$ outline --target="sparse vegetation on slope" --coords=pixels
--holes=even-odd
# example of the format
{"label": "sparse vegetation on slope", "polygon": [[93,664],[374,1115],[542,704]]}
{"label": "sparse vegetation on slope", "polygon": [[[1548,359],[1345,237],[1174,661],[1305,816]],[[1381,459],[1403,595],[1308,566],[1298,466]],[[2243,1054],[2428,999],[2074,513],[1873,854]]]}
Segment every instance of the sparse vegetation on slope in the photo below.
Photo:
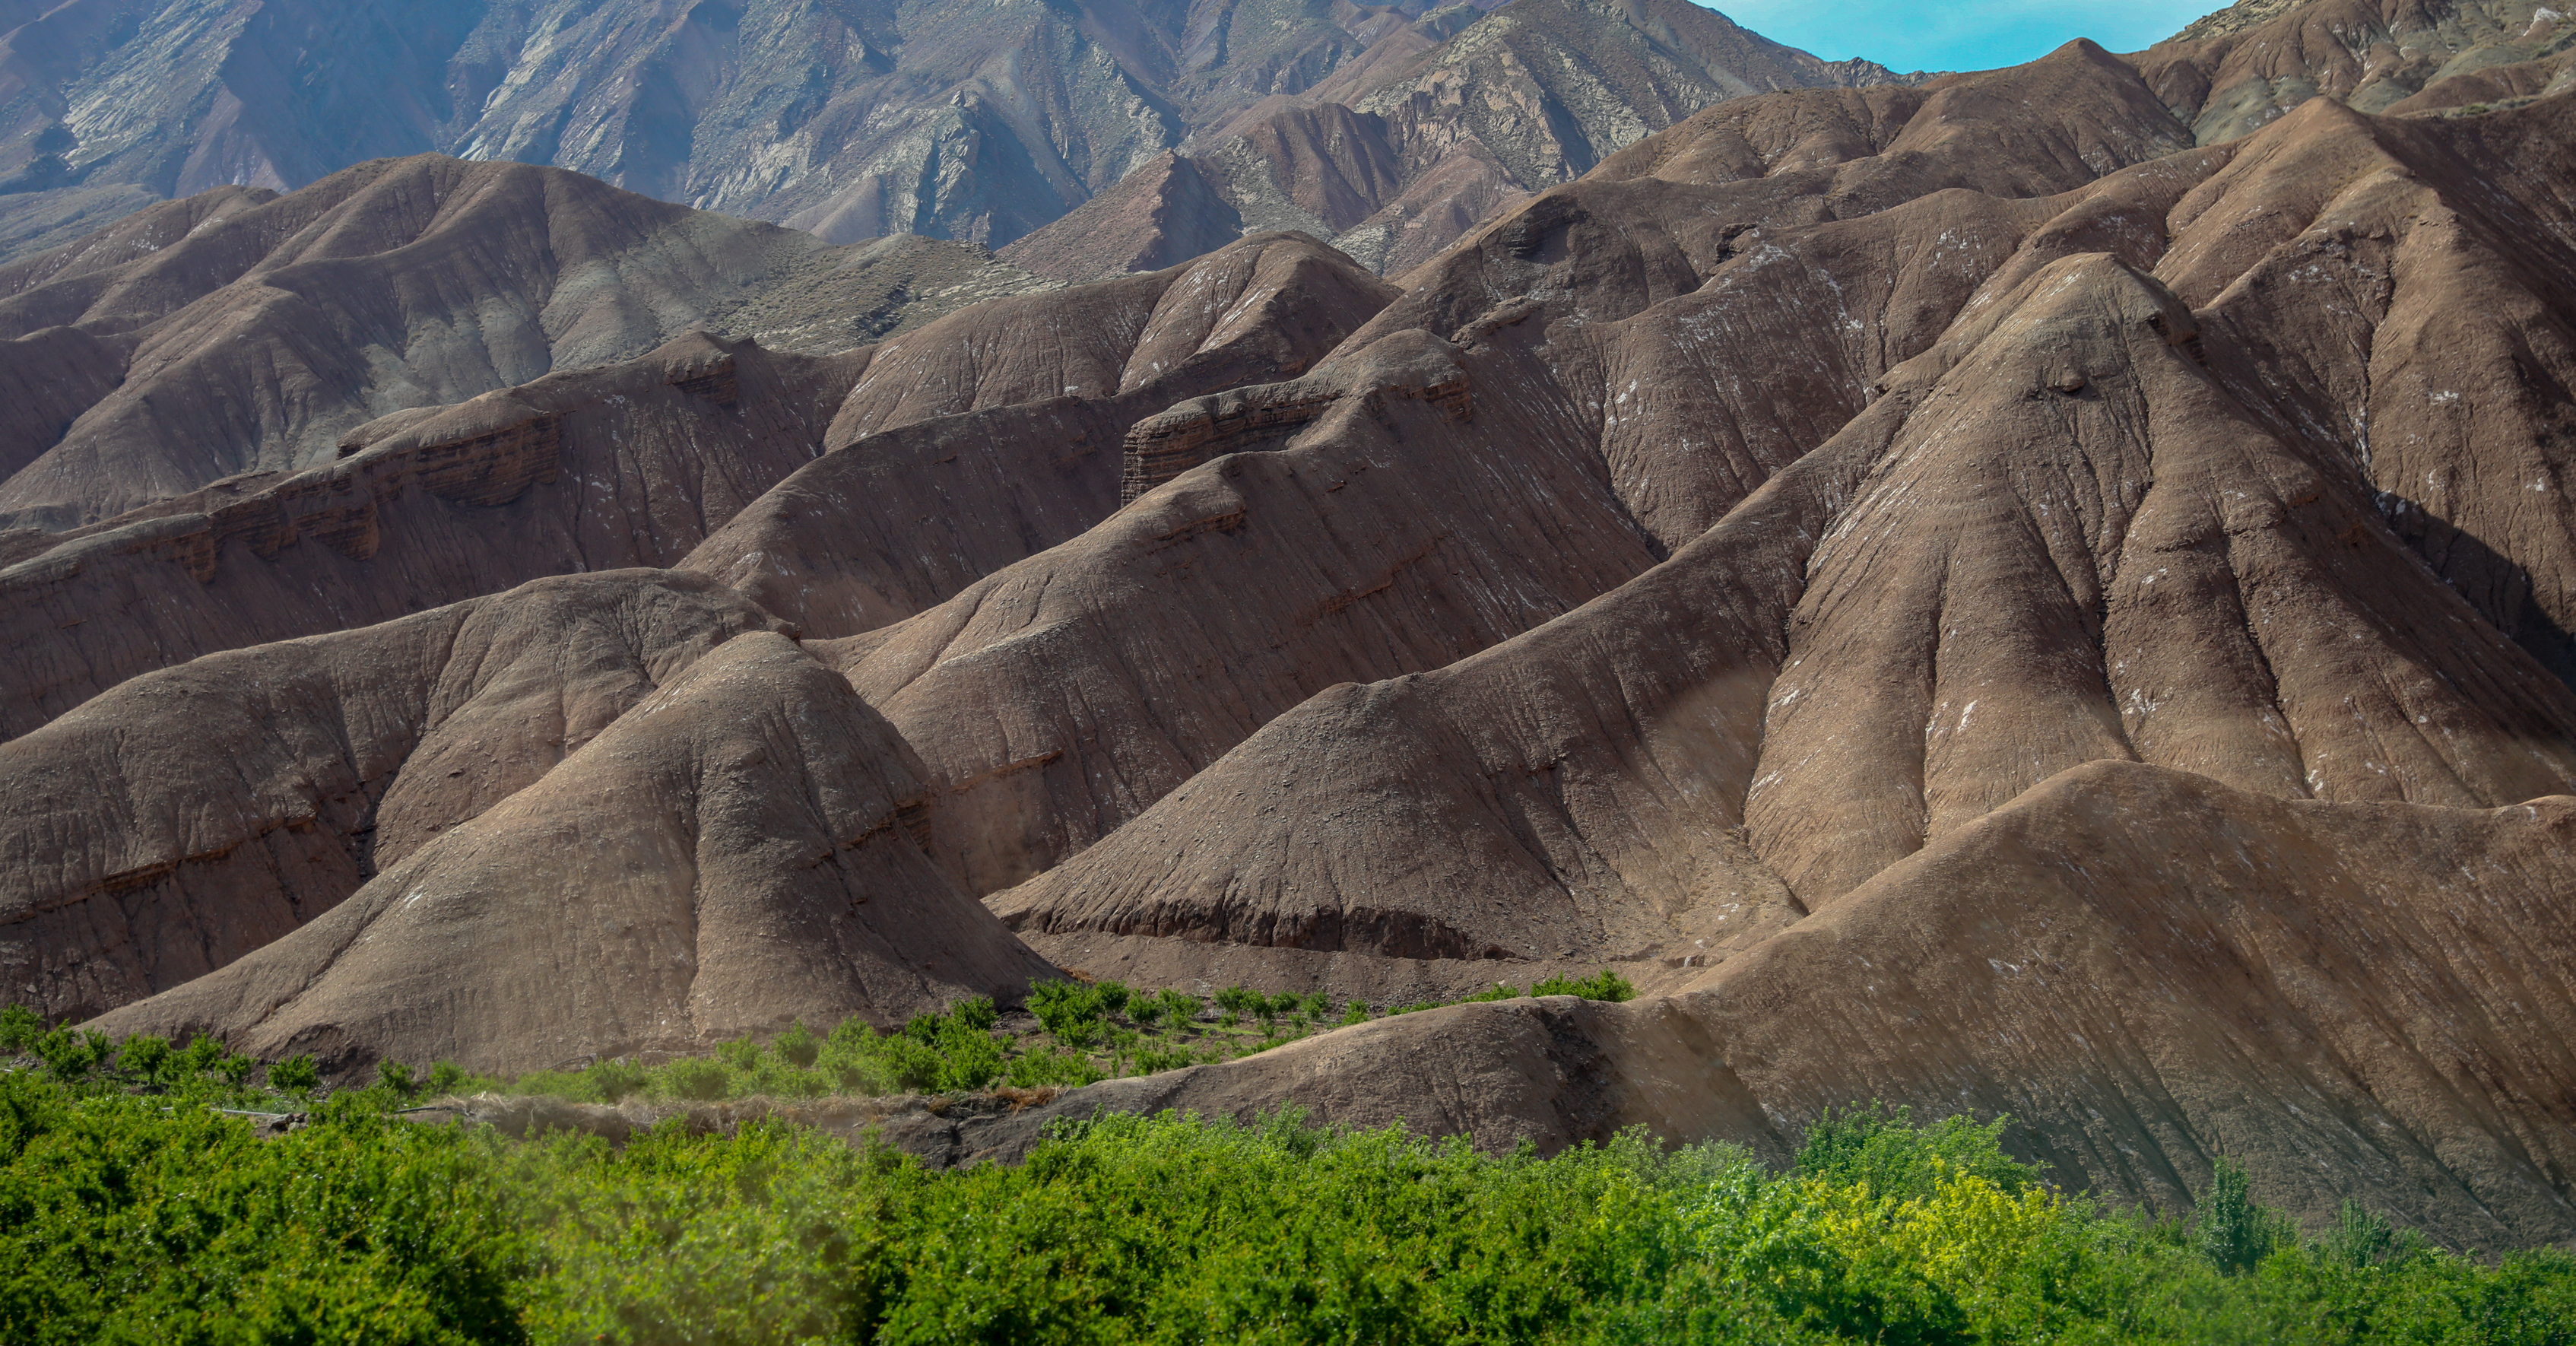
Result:
{"label": "sparse vegetation on slope", "polygon": [[1117,1115],[1062,1129],[1020,1166],[947,1171],[770,1121],[699,1137],[668,1126],[620,1149],[591,1136],[514,1141],[487,1129],[411,1125],[388,1114],[404,1093],[392,1080],[334,1096],[305,1127],[272,1141],[198,1103],[212,1077],[160,1095],[23,1069],[0,1079],[0,1331],[11,1342],[1118,1342],[2006,1342],[2563,1343],[2576,1339],[2576,1259],[2548,1250],[2487,1262],[2437,1251],[2360,1211],[2311,1242],[2256,1206],[2201,1224],[2103,1210],[2041,1184],[1997,1144],[2004,1124],[1933,1123],[1872,1109],[1827,1119],[1786,1174],[1724,1145],[1664,1151],[1638,1132],[1556,1156],[1479,1154],[1461,1141],[1311,1127],[1287,1112],[1249,1124]]}
{"label": "sparse vegetation on slope", "polygon": [[[1360,1000],[1342,1002],[1318,992],[1265,992],[1236,984],[1204,997],[1181,989],[1141,990],[1116,981],[1059,980],[1032,987],[1025,1012],[1003,1013],[984,997],[969,998],[941,1014],[917,1016],[899,1030],[882,1034],[854,1018],[820,1036],[800,1023],[765,1044],[751,1038],[724,1044],[711,1056],[684,1058],[649,1067],[612,1059],[579,1069],[539,1072],[508,1081],[460,1076],[462,1087],[612,1104],[633,1097],[701,1102],[750,1098],[810,1098],[836,1094],[969,1093],[1005,1086],[1020,1089],[1079,1087],[1102,1080],[1238,1059],[1326,1029],[1462,1002],[1423,1002],[1374,1008]],[[1635,990],[1619,973],[1606,969],[1589,978],[1541,980],[1527,993],[1625,1001]],[[1499,983],[1465,1001],[1491,1001],[1523,994]]]}

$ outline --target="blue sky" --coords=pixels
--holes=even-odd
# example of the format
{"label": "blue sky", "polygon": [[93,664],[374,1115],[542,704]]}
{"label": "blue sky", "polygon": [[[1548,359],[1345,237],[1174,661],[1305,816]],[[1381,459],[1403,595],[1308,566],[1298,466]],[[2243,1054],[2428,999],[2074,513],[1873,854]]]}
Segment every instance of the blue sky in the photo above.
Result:
{"label": "blue sky", "polygon": [[1829,59],[1867,57],[1899,70],[1978,70],[2018,64],[2035,58],[2076,37],[2089,37],[2112,51],[2134,51],[2150,45],[2224,4],[2209,0],[1991,0],[1987,3],[1909,3],[1898,0],[1719,0],[1709,6],[1760,34]]}

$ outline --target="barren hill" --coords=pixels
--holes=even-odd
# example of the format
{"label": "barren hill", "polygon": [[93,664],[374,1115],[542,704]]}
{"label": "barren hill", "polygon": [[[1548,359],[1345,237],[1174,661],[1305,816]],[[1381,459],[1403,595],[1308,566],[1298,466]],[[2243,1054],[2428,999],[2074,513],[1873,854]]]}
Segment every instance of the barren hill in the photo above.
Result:
{"label": "barren hill", "polygon": [[635,358],[381,419],[299,474],[193,488],[27,552],[0,580],[16,660],[0,768],[0,965],[14,991],[120,1031],[198,1031],[359,1071],[384,1054],[513,1069],[914,1007],[1062,967],[1154,985],[1218,979],[1399,1001],[1611,965],[1650,993],[1629,1006],[1529,999],[1400,1016],[1231,1063],[1096,1085],[1009,1125],[1099,1106],[1247,1109],[1290,1098],[1324,1114],[1561,1144],[1631,1125],[1774,1146],[1823,1107],[1863,1099],[2014,1113],[2062,1179],[2161,1203],[2203,1187],[2217,1153],[2247,1159],[2263,1199],[2321,1217],[2350,1194],[2464,1245],[2576,1238],[2570,808],[2575,808],[2576,92],[2421,116],[2312,97],[2216,143],[2166,57],[2225,73],[2225,27],[2131,60],[2078,41],[2030,65],[1906,86],[1792,88],[1714,103],[1599,159],[1389,281],[1310,237],[1258,233],[1185,265],[977,305],[836,357],[684,333]]}

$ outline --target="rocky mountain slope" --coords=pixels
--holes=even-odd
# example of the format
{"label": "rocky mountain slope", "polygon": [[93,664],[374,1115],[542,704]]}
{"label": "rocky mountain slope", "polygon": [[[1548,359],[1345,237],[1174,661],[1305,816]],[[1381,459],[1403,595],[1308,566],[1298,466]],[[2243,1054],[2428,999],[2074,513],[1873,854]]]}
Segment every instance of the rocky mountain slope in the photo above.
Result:
{"label": "rocky mountain slope", "polygon": [[422,156],[353,167],[290,196],[227,187],[147,210],[86,238],[0,270],[0,366],[14,393],[0,431],[0,519],[22,529],[83,527],[216,482],[310,467],[357,451],[348,434],[387,413],[447,405],[549,373],[630,358],[697,328],[760,336],[781,349],[839,351],[982,298],[1051,287],[966,245],[895,240],[856,250],[833,249],[807,234],[662,203],[558,170]]}
{"label": "rocky mountain slope", "polygon": [[[1464,86],[1492,111],[1433,113],[1433,121],[1470,121],[1519,174],[1557,157],[1581,171],[1604,136],[1619,144],[1727,93],[1872,77],[1766,42],[1680,0],[1524,0],[1498,22],[1471,3],[1426,15],[1426,0],[1377,7],[1338,0],[1112,0],[1065,7],[1000,0],[815,4],[807,0],[575,3],[571,0],[374,0],[358,6],[318,0],[74,0],[0,15],[0,240],[32,249],[120,207],[227,186],[296,190],[361,161],[427,152],[566,167],[655,198],[806,228],[833,242],[914,233],[1000,246],[1051,222],[1161,156],[1270,99],[1307,94],[1339,73],[1358,72],[1390,110],[1417,94],[1453,105]],[[1477,34],[1450,56],[1424,54],[1472,28]]]}
{"label": "rocky mountain slope", "polygon": [[1831,64],[1777,45],[1687,0],[1520,0],[1481,18],[1463,7],[1442,10],[1391,36],[1305,94],[1267,99],[1107,189],[1075,212],[1007,248],[1008,259],[1047,275],[1084,280],[1172,263],[1247,229],[1290,228],[1332,241],[1358,260],[1390,276],[1426,260],[1513,201],[1583,174],[1609,154],[1714,102],[1763,90],[1896,81],[1894,74],[1866,62]]}
{"label": "rocky mountain slope", "polygon": [[[2485,1247],[2576,1237],[2570,809],[2575,808],[2576,92],[2378,115],[2318,96],[2215,144],[2168,66],[2076,42],[2031,65],[1911,85],[1794,88],[1716,103],[1603,157],[1389,281],[1311,237],[1257,233],[1182,266],[984,302],[835,356],[656,328],[650,351],[367,422],[294,473],[190,486],[63,536],[24,534],[1,580],[1,985],[116,1031],[197,1032],[358,1072],[383,1055],[519,1070],[1013,989],[1049,965],[1146,984],[1236,981],[1397,1002],[1612,965],[1650,993],[1627,1006],[1531,999],[1394,1017],[1244,1059],[1079,1090],[1011,1126],[1099,1106],[1244,1110],[1289,1098],[1327,1116],[1563,1144],[1631,1125],[1777,1147],[1823,1107],[1867,1099],[2016,1115],[2018,1144],[2072,1184],[2173,1204],[2237,1155],[2266,1199],[2321,1219],[2352,1195],[2448,1241]],[[598,312],[715,254],[711,243],[601,293]],[[66,383],[112,334],[73,329],[48,346]]]}

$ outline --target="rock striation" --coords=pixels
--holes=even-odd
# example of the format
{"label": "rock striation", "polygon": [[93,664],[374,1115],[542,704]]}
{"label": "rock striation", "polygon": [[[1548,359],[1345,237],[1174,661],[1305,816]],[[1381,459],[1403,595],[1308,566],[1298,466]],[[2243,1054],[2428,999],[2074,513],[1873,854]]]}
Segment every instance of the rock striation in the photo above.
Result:
{"label": "rock striation", "polygon": [[[1561,1145],[1634,1126],[1785,1151],[1819,1109],[1866,1098],[2021,1118],[2014,1143],[2070,1183],[2167,1207],[2189,1200],[2222,1152],[2248,1160],[2261,1197],[2321,1220],[2352,1196],[2449,1242],[2488,1248],[2574,1238],[2568,839],[2576,773],[2576,532],[2564,486],[2576,420],[2576,91],[2441,103],[2449,79],[2528,89],[2533,52],[2412,86],[2427,113],[2371,112],[2352,83],[2227,132],[2228,71],[2344,10],[2255,5],[2138,58],[2076,42],[2031,65],[1899,85],[1788,87],[1692,110],[1478,224],[1391,281],[1310,236],[1264,231],[1158,269],[976,304],[829,356],[683,332],[625,359],[375,417],[291,471],[190,485],[73,531],[1,537],[12,739],[0,745],[0,967],[16,994],[121,1031],[206,1032],[357,1073],[385,1054],[516,1070],[1020,990],[1052,966],[1149,985],[1239,981],[1395,1002],[1610,965],[1649,992],[1631,1005],[1524,999],[1388,1018],[1231,1063],[1108,1083],[956,1135],[1005,1156],[1059,1111],[1306,1104],[1326,1117]],[[40,425],[124,328],[31,328],[24,423]],[[143,254],[109,230],[44,282],[110,291]],[[787,297],[767,311],[828,328],[841,300]],[[1398,70],[1473,26],[1357,69]],[[1316,202],[1380,179],[1316,173]]]}

